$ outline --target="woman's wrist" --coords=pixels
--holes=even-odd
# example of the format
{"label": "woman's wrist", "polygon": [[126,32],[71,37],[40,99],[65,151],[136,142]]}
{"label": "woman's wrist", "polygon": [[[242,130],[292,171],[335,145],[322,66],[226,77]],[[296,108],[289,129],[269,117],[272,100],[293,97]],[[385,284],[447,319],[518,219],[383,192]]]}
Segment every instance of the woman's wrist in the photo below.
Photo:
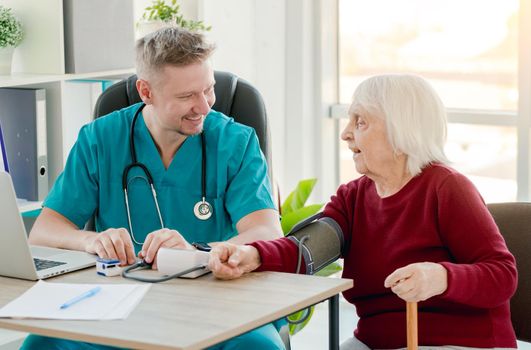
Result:
{"label": "woman's wrist", "polygon": [[259,268],[261,264],[261,257],[259,252],[258,249],[251,245],[244,245],[246,246],[242,246],[243,253],[246,258],[247,263],[245,265],[245,272],[251,272]]}

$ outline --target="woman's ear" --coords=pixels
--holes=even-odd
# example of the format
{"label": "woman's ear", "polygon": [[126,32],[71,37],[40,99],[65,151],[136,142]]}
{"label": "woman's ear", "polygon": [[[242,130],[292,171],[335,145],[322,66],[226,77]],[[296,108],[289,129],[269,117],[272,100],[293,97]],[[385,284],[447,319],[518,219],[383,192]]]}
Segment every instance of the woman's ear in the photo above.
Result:
{"label": "woman's ear", "polygon": [[150,85],[149,82],[143,79],[138,79],[136,82],[136,87],[140,97],[143,102],[147,105],[152,104],[152,90]]}
{"label": "woman's ear", "polygon": [[401,150],[397,149],[396,150],[395,148],[394,153],[395,158],[397,158],[401,156],[405,155]]}

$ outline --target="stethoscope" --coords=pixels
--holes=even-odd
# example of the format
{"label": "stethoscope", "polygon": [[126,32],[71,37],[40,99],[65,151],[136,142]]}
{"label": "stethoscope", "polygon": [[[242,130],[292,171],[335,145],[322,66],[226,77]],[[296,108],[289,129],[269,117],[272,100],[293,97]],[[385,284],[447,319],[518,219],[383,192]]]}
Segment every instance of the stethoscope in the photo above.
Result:
{"label": "stethoscope", "polygon": [[[128,222],[132,240],[137,244],[141,245],[145,242],[140,242],[136,240],[133,230],[129,206],[128,189],[130,182],[137,178],[145,180],[151,188],[152,195],[156,208],[160,223],[161,228],[164,228],[164,224],[157,198],[157,194],[153,182],[153,178],[148,168],[142,163],[137,160],[134,136],[134,130],[136,122],[140,113],[146,105],[143,102],[134,115],[130,129],[129,141],[132,163],[126,166],[123,172],[122,179],[122,185],[124,193]],[[211,204],[206,201],[206,149],[204,133],[202,131],[201,136],[202,157],[201,182],[202,192],[200,201],[196,203],[193,209],[194,215],[201,220],[206,220],[211,217],[213,210]],[[128,180],[128,175],[130,170],[136,167],[141,168],[145,175],[145,177],[139,176],[135,176]]]}

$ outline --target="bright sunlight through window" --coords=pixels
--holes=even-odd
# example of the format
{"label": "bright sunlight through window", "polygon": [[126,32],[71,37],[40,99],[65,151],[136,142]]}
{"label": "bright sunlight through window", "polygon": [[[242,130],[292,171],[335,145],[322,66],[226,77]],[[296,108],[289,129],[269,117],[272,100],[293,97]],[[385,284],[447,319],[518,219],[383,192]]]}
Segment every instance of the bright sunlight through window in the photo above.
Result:
{"label": "bright sunlight through window", "polygon": [[[478,0],[410,0],[406,1],[376,0],[371,1],[339,0],[340,68],[340,102],[346,104],[350,103],[351,96],[358,83],[367,77],[375,74],[407,72],[419,74],[430,81],[441,97],[446,107],[479,111],[516,111],[518,103],[518,0],[492,0],[487,2]],[[454,167],[465,174],[474,182],[487,202],[516,200],[516,128],[484,125],[450,124],[446,151]],[[340,175],[342,184],[357,177],[350,152],[342,143],[340,149]],[[347,122],[342,121],[341,128]]]}

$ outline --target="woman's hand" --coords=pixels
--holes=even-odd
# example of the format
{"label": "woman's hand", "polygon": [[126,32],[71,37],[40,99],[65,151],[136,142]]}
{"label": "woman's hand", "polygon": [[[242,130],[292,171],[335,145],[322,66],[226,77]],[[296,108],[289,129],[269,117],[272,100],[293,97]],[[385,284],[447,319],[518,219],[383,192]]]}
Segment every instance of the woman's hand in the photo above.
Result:
{"label": "woman's hand", "polygon": [[239,277],[245,273],[253,271],[260,266],[261,262],[260,256],[258,251],[255,247],[246,245],[236,245],[225,242],[215,244],[210,254],[209,263],[209,267],[216,278],[223,279],[234,279]]}
{"label": "woman's hand", "polygon": [[192,245],[187,242],[178,231],[164,228],[152,232],[148,234],[140,252],[139,253],[139,257],[144,259],[148,263],[152,264],[152,269],[157,269],[157,263],[156,258],[158,250],[162,247],[168,248],[191,249],[195,249]]}
{"label": "woman's hand", "polygon": [[414,263],[396,270],[387,277],[384,282],[384,287],[389,288],[402,299],[408,302],[415,302],[422,301],[445,292],[447,288],[447,271],[441,264],[429,262]]}

